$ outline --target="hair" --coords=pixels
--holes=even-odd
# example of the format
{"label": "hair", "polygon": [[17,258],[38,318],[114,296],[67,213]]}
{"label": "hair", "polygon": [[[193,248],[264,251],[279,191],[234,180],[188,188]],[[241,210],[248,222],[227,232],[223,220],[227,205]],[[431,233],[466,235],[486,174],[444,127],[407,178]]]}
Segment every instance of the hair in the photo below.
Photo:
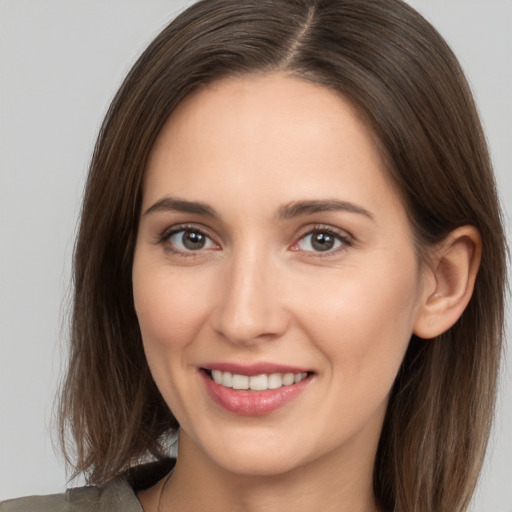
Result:
{"label": "hair", "polygon": [[412,8],[398,0],[203,0],[186,9],[155,38],[133,66],[109,107],[94,150],[86,186],[74,258],[74,295],[69,368],[60,401],[60,429],[65,454],[78,473],[84,472],[92,484],[107,481],[143,460],[164,458],[167,441],[179,425],[156,388],[146,361],[133,301],[131,271],[141,205],[142,185],[147,159],[160,130],[177,105],[192,91],[221,78],[276,71],[326,86],[349,100],[364,116],[374,135],[410,218],[419,255],[462,225],[475,225],[483,239],[482,259],[472,298],[457,324],[439,337],[426,341],[413,336],[391,393],[374,467],[374,493],[383,510],[402,512],[456,512],[466,510],[474,490],[485,453],[493,413],[503,333],[506,280],[506,248],[497,193],[485,139],[469,86],[452,51],[435,29]]}

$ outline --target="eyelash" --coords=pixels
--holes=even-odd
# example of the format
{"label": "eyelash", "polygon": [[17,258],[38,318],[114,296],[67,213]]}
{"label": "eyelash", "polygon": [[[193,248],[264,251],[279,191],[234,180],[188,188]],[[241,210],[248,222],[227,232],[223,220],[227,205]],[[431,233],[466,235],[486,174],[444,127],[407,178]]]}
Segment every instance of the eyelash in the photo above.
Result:
{"label": "eyelash", "polygon": [[212,237],[204,230],[200,228],[196,225],[180,225],[178,226],[174,226],[165,230],[160,237],[158,243],[162,245],[166,251],[180,256],[187,257],[191,257],[198,256],[201,251],[200,250],[196,251],[191,250],[187,251],[182,251],[173,247],[169,241],[172,236],[181,232],[193,232],[201,235],[208,239],[213,241]]}
{"label": "eyelash", "polygon": [[[345,250],[349,247],[353,246],[353,238],[345,232],[326,225],[314,225],[313,228],[302,234],[298,240],[292,246],[296,246],[307,237],[317,233],[325,234],[331,236],[336,240],[340,242],[340,246],[336,248],[325,251],[303,251],[309,253],[312,257],[319,258],[324,258],[331,257],[338,254],[340,252]],[[298,251],[301,249],[295,249]]]}
{"label": "eyelash", "polygon": [[[353,245],[352,237],[344,232],[339,231],[330,226],[322,225],[316,225],[303,234],[291,245],[294,247],[307,237],[317,233],[325,234],[333,237],[340,242],[340,246],[336,248],[324,251],[302,251],[309,254],[313,257],[319,258],[323,258],[335,255]],[[182,251],[173,247],[169,241],[172,236],[182,232],[192,232],[200,234],[218,245],[207,232],[196,225],[179,225],[165,230],[159,238],[158,243],[162,245],[167,252],[185,257],[193,257],[198,256],[203,251],[200,249],[196,251],[191,250],[187,251]],[[299,252],[301,249],[290,249]]]}

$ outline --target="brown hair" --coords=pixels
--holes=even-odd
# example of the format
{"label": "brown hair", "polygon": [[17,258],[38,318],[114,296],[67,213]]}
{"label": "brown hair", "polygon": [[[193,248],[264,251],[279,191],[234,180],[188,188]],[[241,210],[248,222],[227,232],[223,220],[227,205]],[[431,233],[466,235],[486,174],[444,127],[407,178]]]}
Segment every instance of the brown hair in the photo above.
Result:
{"label": "brown hair", "polygon": [[334,89],[354,103],[364,114],[374,132],[410,216],[419,251],[442,240],[452,229],[469,224],[477,227],[483,237],[483,256],[473,296],[461,319],[450,330],[432,341],[413,337],[392,391],[374,469],[374,491],[383,509],[407,512],[454,512],[466,510],[482,464],[492,417],[501,350],[506,272],[506,250],[496,190],[487,148],[472,96],[456,58],[436,30],[406,3],[394,0],[203,0],[188,8],[158,35],[132,68],[110,106],[95,147],[86,188],[74,262],[74,300],[69,371],[61,397],[61,433],[64,440],[70,431],[76,448],[74,467],[96,483],[108,480],[143,459],[163,457],[165,440],[179,427],[156,388],[145,359],[132,297],[131,270],[141,202],[141,184],[149,153],[165,121],[180,101],[194,89],[225,76],[280,70]]}

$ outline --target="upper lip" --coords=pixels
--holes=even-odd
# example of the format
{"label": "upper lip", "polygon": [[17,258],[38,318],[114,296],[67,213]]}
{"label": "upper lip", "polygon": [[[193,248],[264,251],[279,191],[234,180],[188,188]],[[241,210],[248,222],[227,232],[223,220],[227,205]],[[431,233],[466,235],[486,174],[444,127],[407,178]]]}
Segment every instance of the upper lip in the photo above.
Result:
{"label": "upper lip", "polygon": [[231,362],[216,362],[203,365],[200,367],[210,371],[215,370],[249,376],[254,376],[262,374],[285,373],[294,373],[294,374],[311,372],[308,369],[295,366],[281,364],[268,362],[259,362],[248,364],[243,364]]}

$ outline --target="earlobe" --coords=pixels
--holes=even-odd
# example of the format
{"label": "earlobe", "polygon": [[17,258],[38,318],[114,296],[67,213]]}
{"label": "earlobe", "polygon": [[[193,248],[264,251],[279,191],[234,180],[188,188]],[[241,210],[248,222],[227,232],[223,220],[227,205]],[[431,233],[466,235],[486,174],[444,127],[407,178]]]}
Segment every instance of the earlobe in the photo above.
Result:
{"label": "earlobe", "polygon": [[431,339],[441,334],[447,330],[459,319],[471,298],[481,259],[482,245],[480,233],[474,226],[463,226],[451,232],[436,250],[432,256],[432,264],[428,270],[421,300],[413,331],[420,338]]}

